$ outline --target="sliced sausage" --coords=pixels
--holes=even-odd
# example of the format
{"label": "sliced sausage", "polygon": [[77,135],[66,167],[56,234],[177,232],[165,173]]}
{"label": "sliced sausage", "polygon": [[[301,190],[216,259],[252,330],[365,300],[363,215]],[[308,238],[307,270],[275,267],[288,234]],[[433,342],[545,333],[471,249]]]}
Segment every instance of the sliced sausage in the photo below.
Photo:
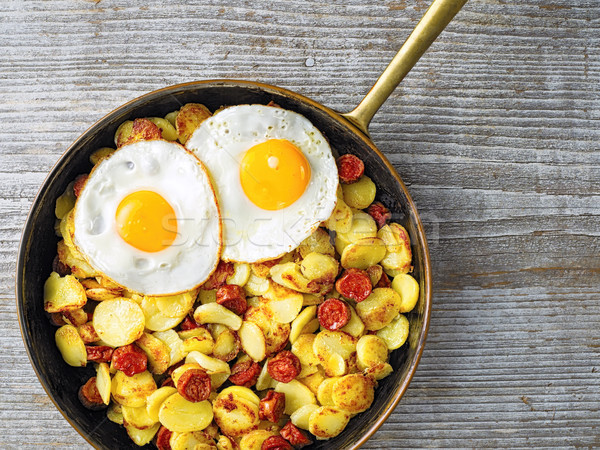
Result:
{"label": "sliced sausage", "polygon": [[246,311],[248,306],[247,304],[245,291],[241,286],[226,284],[220,287],[219,287],[216,293],[216,302],[238,315],[243,315]]}
{"label": "sliced sausage", "polygon": [[102,362],[107,363],[111,361],[114,349],[108,346],[94,346],[86,345],[87,360],[92,361],[98,363]]}
{"label": "sliced sausage", "polygon": [[66,276],[71,274],[71,268],[67,265],[63,263],[57,255],[54,259],[52,265],[52,270],[57,273],[62,277]]}
{"label": "sliced sausage", "polygon": [[273,390],[269,390],[264,398],[260,400],[259,407],[259,416],[260,420],[265,420],[274,423],[278,423],[285,409],[285,394]]}
{"label": "sliced sausage", "polygon": [[88,178],[88,174],[81,174],[76,177],[74,183],[73,187],[74,195],[78,198]]}
{"label": "sliced sausage", "polygon": [[261,447],[261,450],[293,450],[292,445],[279,435],[280,436],[271,436],[264,441]]}
{"label": "sliced sausage", "polygon": [[111,363],[114,368],[124,373],[128,376],[132,376],[145,371],[147,367],[147,355],[138,347],[134,344],[130,344],[125,346],[115,349],[112,356]]}
{"label": "sliced sausage", "polygon": [[216,269],[202,286],[201,285],[202,289],[209,290],[217,289],[225,284],[226,284],[226,278],[234,274],[234,268],[233,263],[222,261],[220,261]]}
{"label": "sliced sausage", "polygon": [[303,432],[290,421],[288,421],[284,427],[280,431],[280,435],[296,448],[300,448],[311,444],[312,440]]}
{"label": "sliced sausage", "polygon": [[280,382],[287,383],[296,378],[299,374],[301,370],[301,363],[297,356],[290,351],[285,350],[280,352],[268,362],[267,370],[270,376],[275,380]]}
{"label": "sliced sausage", "polygon": [[367,213],[374,219],[377,225],[378,229],[382,228],[391,218],[391,211],[380,202],[376,201],[371,204],[367,209]]}
{"label": "sliced sausage", "polygon": [[161,387],[167,386],[171,387],[175,387],[175,385],[173,379],[170,377],[168,377],[164,379],[161,384]]}
{"label": "sliced sausage", "polygon": [[200,326],[193,318],[192,314],[188,314],[181,323],[180,326],[180,330],[187,330],[199,328]]}
{"label": "sliced sausage", "polygon": [[391,287],[391,282],[389,278],[385,272],[384,273],[383,271],[380,279],[378,283],[376,284],[375,288],[387,288]]}
{"label": "sliced sausage", "polygon": [[158,450],[172,450],[170,443],[170,439],[172,435],[172,432],[164,426],[161,426],[156,436],[156,446]]}
{"label": "sliced sausage", "polygon": [[356,156],[351,154],[344,154],[337,159],[338,173],[341,182],[345,184],[350,184],[355,182],[359,180],[364,173],[364,164],[362,160]]}
{"label": "sliced sausage", "polygon": [[372,284],[369,276],[367,272],[360,269],[351,268],[345,270],[335,284],[337,291],[346,298],[352,299],[358,302],[365,300],[371,293],[372,289]]}
{"label": "sliced sausage", "polygon": [[235,363],[231,370],[231,373],[228,379],[234,384],[249,388],[255,384],[261,371],[261,367],[258,363],[251,360],[252,359],[246,359],[248,360],[239,361]]}
{"label": "sliced sausage", "polygon": [[331,331],[339,330],[349,322],[351,315],[348,305],[344,301],[334,298],[326,299],[322,304],[320,304],[317,310],[317,315],[320,325]]}
{"label": "sliced sausage", "polygon": [[190,402],[199,402],[208,399],[211,391],[211,378],[204,370],[192,368],[187,370],[181,375],[177,381],[177,389],[180,395]]}
{"label": "sliced sausage", "polygon": [[100,395],[96,385],[96,377],[92,377],[82,386],[81,386],[78,392],[78,397],[81,402],[87,409],[94,410],[99,410],[104,408],[108,405],[105,405]]}

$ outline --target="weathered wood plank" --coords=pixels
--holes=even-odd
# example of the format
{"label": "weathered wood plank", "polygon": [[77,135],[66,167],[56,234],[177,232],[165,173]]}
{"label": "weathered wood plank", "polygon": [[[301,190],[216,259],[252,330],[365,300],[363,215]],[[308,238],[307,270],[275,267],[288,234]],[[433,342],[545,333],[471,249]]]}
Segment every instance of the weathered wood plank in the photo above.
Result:
{"label": "weathered wood plank", "polygon": [[[600,152],[600,6],[596,0],[471,0],[376,115],[370,131],[374,141],[386,153],[408,185],[428,231],[434,268],[435,302],[427,347],[412,385],[394,413],[364,448],[481,447],[598,447],[600,414],[600,345],[597,334],[600,324]],[[340,111],[352,109],[369,89],[430,2],[423,0],[345,1],[323,2],[249,0],[233,4],[220,0],[159,2],[135,0],[3,0],[0,4],[0,177],[0,336],[4,339],[0,360],[0,448],[89,448],[54,408],[37,381],[23,349],[14,304],[14,265],[21,229],[31,203],[48,170],[72,141],[105,113],[140,94],[166,85],[207,78],[243,78],[287,87]]]}

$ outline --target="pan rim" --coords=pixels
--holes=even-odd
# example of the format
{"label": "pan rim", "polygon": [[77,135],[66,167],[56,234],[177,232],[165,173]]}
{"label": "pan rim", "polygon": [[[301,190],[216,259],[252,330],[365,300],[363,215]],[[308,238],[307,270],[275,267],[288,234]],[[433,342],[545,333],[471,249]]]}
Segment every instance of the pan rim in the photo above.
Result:
{"label": "pan rim", "polygon": [[93,447],[97,448],[86,431],[76,424],[58,403],[51,391],[49,384],[41,374],[31,348],[31,343],[25,337],[26,318],[24,311],[24,272],[26,257],[29,252],[29,237],[39,212],[39,207],[52,181],[58,174],[68,158],[83,139],[95,129],[130,107],[149,102],[160,96],[179,90],[191,89],[197,86],[236,87],[254,88],[267,92],[271,92],[294,98],[305,104],[326,114],[334,121],[344,126],[347,131],[359,137],[381,160],[404,192],[411,221],[416,225],[418,242],[417,247],[422,249],[423,266],[422,283],[424,304],[423,309],[423,326],[417,341],[415,353],[408,368],[406,377],[395,387],[392,397],[381,414],[371,423],[359,439],[350,448],[354,450],[360,448],[379,429],[392,413],[405,393],[415,373],[423,352],[429,328],[432,305],[432,272],[430,254],[424,228],[415,204],[408,190],[396,170],[386,157],[375,145],[369,137],[340,113],[303,95],[281,87],[254,81],[231,79],[208,79],[181,83],[160,88],[140,95],[115,108],[96,121],[75,139],[58,158],[45,177],[30,206],[21,235],[17,255],[15,286],[15,296],[20,333],[30,362],[39,381],[48,396],[57,409],[72,427]]}

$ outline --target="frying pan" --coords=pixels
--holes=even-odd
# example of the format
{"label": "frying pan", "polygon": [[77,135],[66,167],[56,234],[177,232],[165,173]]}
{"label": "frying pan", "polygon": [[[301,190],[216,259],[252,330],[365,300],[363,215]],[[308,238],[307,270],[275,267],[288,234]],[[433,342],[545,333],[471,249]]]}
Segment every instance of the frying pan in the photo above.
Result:
{"label": "frying pan", "polygon": [[395,372],[380,382],[372,407],[352,419],[350,425],[336,438],[326,441],[318,441],[310,447],[316,449],[333,448],[356,449],[366,442],[389,416],[406,390],[419,362],[427,334],[432,300],[430,259],[424,230],[415,206],[405,186],[394,168],[369,138],[368,126],[375,113],[399,83],[464,4],[467,0],[435,0],[397,54],[369,92],[354,110],[341,114],[289,90],[249,81],[217,80],[195,82],[168,87],[146,94],[114,110],[91,127],[68,148],[47,177],[34,201],[24,228],[18,256],[16,279],[16,296],[21,332],[34,369],[43,387],[64,417],[90,444],[100,449],[137,449],[122,427],[107,420],[104,411],[95,412],[85,409],[77,399],[77,390],[94,372],[92,368],[73,368],[65,364],[52,338],[55,330],[46,317],[43,308],[43,285],[51,270],[52,261],[56,253],[56,238],[53,231],[55,200],[78,174],[90,172],[89,156],[95,149],[111,145],[116,128],[125,120],[149,116],[163,116],[189,102],[203,103],[212,110],[228,105],[275,102],[284,108],[295,111],[305,116],[321,131],[340,154],[352,152],[365,161],[365,170],[378,186],[378,198],[393,212],[393,220],[402,223],[410,234],[414,267],[413,274],[420,284],[420,297],[416,308],[409,314],[410,334],[408,342],[389,356]]}

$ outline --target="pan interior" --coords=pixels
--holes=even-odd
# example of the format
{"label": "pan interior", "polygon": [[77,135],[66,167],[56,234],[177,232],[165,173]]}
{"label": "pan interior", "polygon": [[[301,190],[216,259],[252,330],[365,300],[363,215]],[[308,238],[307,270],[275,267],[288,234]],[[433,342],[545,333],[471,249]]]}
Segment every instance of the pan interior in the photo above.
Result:
{"label": "pan interior", "polygon": [[[76,176],[90,171],[89,155],[99,147],[114,147],[113,137],[117,127],[125,120],[141,117],[156,116],[161,117],[189,102],[204,103],[212,112],[222,106],[252,103],[266,104],[273,101],[283,107],[304,115],[325,135],[334,150],[340,154],[351,152],[363,159],[367,173],[378,186],[378,198],[393,212],[393,220],[404,225],[410,233],[413,250],[414,275],[421,285],[421,296],[417,308],[409,315],[411,335],[408,343],[392,353],[390,360],[395,372],[380,382],[373,405],[369,410],[355,417],[342,434],[328,441],[318,441],[309,448],[356,448],[370,435],[369,430],[378,426],[382,417],[405,390],[418,362],[427,330],[430,303],[429,264],[426,245],[416,211],[404,186],[384,158],[380,157],[368,139],[359,132],[354,132],[333,112],[291,92],[272,87],[250,83],[221,81],[192,83],[172,87],[153,92],[130,102],[109,114],[84,133],[69,149],[58,162],[43,185],[33,205],[23,234],[17,271],[17,299],[23,336],[34,368],[44,387],[61,412],[78,431],[98,449],[139,449],[126,434],[124,428],[107,420],[105,411],[93,412],[83,407],[77,397],[78,388],[91,376],[95,375],[91,364],[86,369],[69,367],[65,364],[54,342],[55,327],[51,325],[43,309],[43,285],[49,274],[56,251],[57,238],[54,233],[54,205],[56,199]],[[150,444],[143,448],[155,448]]]}

